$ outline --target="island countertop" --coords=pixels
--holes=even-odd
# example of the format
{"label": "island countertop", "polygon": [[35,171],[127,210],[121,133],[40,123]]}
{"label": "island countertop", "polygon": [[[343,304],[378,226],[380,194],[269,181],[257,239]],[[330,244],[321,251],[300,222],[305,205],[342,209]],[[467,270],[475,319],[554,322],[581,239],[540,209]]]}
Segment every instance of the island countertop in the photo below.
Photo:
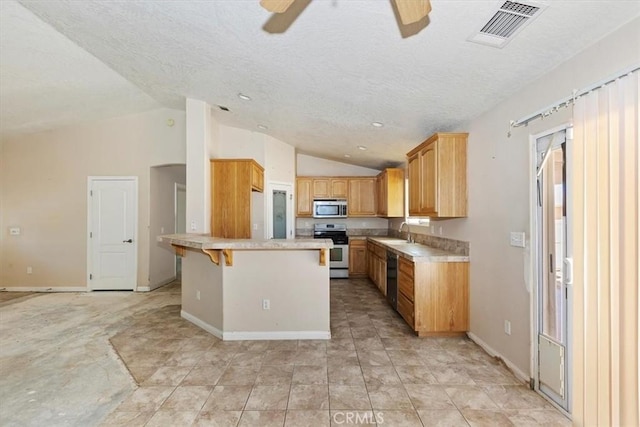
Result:
{"label": "island countertop", "polygon": [[252,250],[291,250],[314,249],[329,249],[333,248],[333,243],[331,239],[296,238],[297,239],[230,239],[222,238],[201,234],[172,234],[158,236],[158,240],[167,242],[173,245],[197,249],[211,249]]}

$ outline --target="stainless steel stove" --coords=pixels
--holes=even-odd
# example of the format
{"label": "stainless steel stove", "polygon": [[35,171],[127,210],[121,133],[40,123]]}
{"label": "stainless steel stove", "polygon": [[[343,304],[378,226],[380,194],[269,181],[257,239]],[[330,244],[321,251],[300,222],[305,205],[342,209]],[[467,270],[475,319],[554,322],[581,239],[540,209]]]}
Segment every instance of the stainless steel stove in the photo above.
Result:
{"label": "stainless steel stove", "polygon": [[349,262],[349,250],[346,224],[337,224],[319,223],[314,225],[314,238],[323,239],[332,239],[334,246],[330,251],[330,278],[348,278]]}

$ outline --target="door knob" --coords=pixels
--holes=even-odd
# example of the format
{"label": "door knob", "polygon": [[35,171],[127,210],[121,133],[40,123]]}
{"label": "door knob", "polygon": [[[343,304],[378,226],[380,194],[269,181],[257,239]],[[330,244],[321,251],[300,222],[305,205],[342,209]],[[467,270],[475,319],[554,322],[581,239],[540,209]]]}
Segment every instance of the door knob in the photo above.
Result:
{"label": "door knob", "polygon": [[127,239],[129,240],[123,240],[123,243],[131,243],[134,241],[131,239]]}

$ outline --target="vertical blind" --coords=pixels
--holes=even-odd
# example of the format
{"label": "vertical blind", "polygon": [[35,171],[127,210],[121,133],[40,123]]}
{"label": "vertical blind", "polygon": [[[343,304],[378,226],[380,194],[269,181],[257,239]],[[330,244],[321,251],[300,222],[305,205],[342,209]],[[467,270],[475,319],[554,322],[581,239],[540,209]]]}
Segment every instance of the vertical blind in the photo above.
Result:
{"label": "vertical blind", "polygon": [[573,221],[572,234],[574,269],[573,302],[573,420],[575,425],[622,426],[640,426],[639,397],[638,390],[640,381],[638,336],[640,332],[639,307],[639,234],[638,217],[640,208],[638,131],[639,111],[638,103],[640,74],[636,71],[579,98],[574,105],[574,134],[571,177],[573,198],[571,205]]}

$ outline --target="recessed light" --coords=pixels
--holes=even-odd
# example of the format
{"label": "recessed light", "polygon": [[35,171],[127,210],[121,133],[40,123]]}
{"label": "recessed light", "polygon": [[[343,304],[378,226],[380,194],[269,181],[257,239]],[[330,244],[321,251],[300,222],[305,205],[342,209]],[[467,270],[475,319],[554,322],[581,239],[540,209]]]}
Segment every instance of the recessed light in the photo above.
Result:
{"label": "recessed light", "polygon": [[250,101],[251,99],[250,97],[241,93],[239,93],[238,96],[241,99],[246,101]]}
{"label": "recessed light", "polygon": [[350,158],[352,156],[348,154],[344,154],[345,159],[346,158]]}
{"label": "recessed light", "polygon": [[257,127],[258,128],[262,130],[267,130],[268,128],[267,126],[260,124],[258,124]]}
{"label": "recessed light", "polygon": [[363,151],[367,150],[367,147],[362,145],[361,145],[357,147],[358,149]]}
{"label": "recessed light", "polygon": [[384,126],[383,123],[379,122],[371,122],[372,126],[380,128]]}

